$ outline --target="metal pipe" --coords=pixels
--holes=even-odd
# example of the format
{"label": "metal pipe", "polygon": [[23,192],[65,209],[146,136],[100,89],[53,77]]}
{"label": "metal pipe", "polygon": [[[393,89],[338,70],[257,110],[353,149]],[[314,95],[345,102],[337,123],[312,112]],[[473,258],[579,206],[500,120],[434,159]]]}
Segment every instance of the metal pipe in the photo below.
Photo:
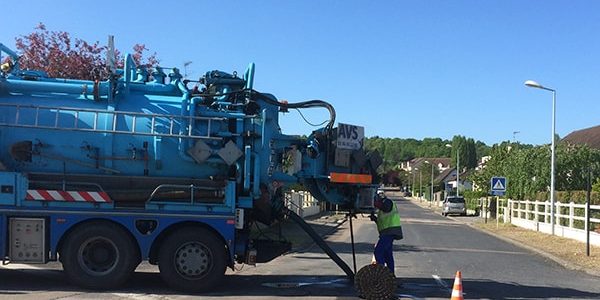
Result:
{"label": "metal pipe", "polygon": [[250,171],[251,165],[251,158],[252,154],[250,145],[246,145],[244,149],[244,165],[243,188],[244,192],[248,192],[250,188],[250,183],[251,169]]}
{"label": "metal pipe", "polygon": [[[30,94],[35,92],[40,93],[62,93],[78,95],[93,95],[95,82],[91,81],[83,81],[80,83],[68,83],[70,82],[63,83],[47,81],[39,81],[15,79],[7,79],[0,83],[4,89],[9,91],[12,93],[17,93]],[[98,84],[99,96],[107,96],[109,91],[109,82],[101,82]]]}
{"label": "metal pipe", "polygon": [[254,197],[259,197],[260,195],[260,186],[259,188],[261,170],[260,169],[260,156],[256,153],[254,153],[254,176],[253,181],[252,192]]}
{"label": "metal pipe", "polygon": [[[179,135],[183,136],[185,127],[187,120],[186,116],[188,116],[195,112],[195,109],[193,113],[190,106],[193,106],[186,93],[182,98],[181,105],[180,118],[181,116]],[[190,162],[196,162],[188,155],[187,155],[186,151],[189,147],[189,139],[183,138],[179,138],[178,149],[179,157],[185,161]],[[170,130],[172,130],[173,123],[171,119],[171,126]]]}
{"label": "metal pipe", "polygon": [[137,91],[144,92],[161,95],[168,95],[177,96],[181,90],[180,88],[174,85],[168,84],[157,83],[149,82],[145,83],[135,82],[131,82],[129,85],[129,91]]}
{"label": "metal pipe", "polygon": [[19,70],[19,56],[12,50],[6,46],[4,44],[0,43],[0,51],[4,52],[10,56],[12,60],[13,64],[13,70]]}
{"label": "metal pipe", "polygon": [[131,82],[135,75],[135,71],[137,67],[135,62],[130,54],[127,54],[125,59],[123,72],[124,78],[125,93],[127,94],[129,91],[129,87]]}
{"label": "metal pipe", "polygon": [[18,60],[19,56],[12,50],[6,46],[2,43],[0,43],[0,51],[2,51],[8,54],[12,58],[16,60]]}

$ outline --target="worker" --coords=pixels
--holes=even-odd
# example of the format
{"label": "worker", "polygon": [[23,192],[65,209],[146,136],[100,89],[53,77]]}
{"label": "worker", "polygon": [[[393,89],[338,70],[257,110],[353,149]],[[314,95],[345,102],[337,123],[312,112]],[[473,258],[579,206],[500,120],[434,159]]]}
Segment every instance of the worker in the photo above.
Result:
{"label": "worker", "polygon": [[394,268],[393,247],[393,240],[402,240],[403,234],[399,214],[395,202],[386,197],[383,191],[378,191],[374,200],[374,206],[377,210],[377,215],[372,212],[369,218],[376,223],[379,234],[379,239],[375,247],[374,254],[377,264],[385,265],[391,270],[392,274],[395,274]]}

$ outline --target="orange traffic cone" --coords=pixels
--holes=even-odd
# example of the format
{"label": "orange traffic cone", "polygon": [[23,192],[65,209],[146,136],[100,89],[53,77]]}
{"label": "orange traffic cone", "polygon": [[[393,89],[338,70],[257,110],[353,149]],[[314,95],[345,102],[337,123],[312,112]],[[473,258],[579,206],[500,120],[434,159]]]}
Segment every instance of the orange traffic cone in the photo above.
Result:
{"label": "orange traffic cone", "polygon": [[451,299],[449,300],[464,300],[463,295],[462,283],[462,279],[461,272],[457,270],[454,283],[452,291]]}

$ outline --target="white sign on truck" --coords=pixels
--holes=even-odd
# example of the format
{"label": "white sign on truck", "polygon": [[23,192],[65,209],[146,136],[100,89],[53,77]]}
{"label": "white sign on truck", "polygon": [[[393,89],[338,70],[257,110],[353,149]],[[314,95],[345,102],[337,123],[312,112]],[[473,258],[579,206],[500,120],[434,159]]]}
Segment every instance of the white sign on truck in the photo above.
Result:
{"label": "white sign on truck", "polygon": [[338,123],[337,134],[337,148],[342,149],[357,150],[363,148],[364,138],[364,128],[365,127],[341,123]]}

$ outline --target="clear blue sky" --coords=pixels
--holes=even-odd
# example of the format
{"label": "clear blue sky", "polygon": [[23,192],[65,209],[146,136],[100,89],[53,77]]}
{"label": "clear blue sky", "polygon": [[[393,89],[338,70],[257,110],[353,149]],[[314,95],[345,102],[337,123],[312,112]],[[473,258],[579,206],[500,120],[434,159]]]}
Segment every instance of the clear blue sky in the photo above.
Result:
{"label": "clear blue sky", "polygon": [[[195,78],[212,69],[243,72],[249,62],[257,63],[255,88],[291,102],[323,98],[334,105],[340,122],[363,125],[368,136],[412,138],[439,137],[447,139],[458,133],[491,144],[514,138],[513,131],[518,131],[517,140],[525,143],[542,144],[550,141],[551,123],[551,93],[524,87],[523,81],[532,79],[557,90],[557,133],[562,137],[572,131],[600,124],[600,1],[469,1],[178,1],[176,6],[164,1],[49,1],[11,1],[0,20],[0,41],[12,47],[16,36],[30,33],[39,21],[45,23],[50,30],[62,30],[89,41],[106,41],[107,34],[115,35],[117,49],[126,50],[136,43],[143,43],[157,53],[163,66],[181,66],[186,61],[192,61],[188,71]],[[292,111],[280,122],[287,133],[308,133],[311,129]],[[306,114],[311,121],[318,123],[326,118],[326,113],[312,110]]]}

